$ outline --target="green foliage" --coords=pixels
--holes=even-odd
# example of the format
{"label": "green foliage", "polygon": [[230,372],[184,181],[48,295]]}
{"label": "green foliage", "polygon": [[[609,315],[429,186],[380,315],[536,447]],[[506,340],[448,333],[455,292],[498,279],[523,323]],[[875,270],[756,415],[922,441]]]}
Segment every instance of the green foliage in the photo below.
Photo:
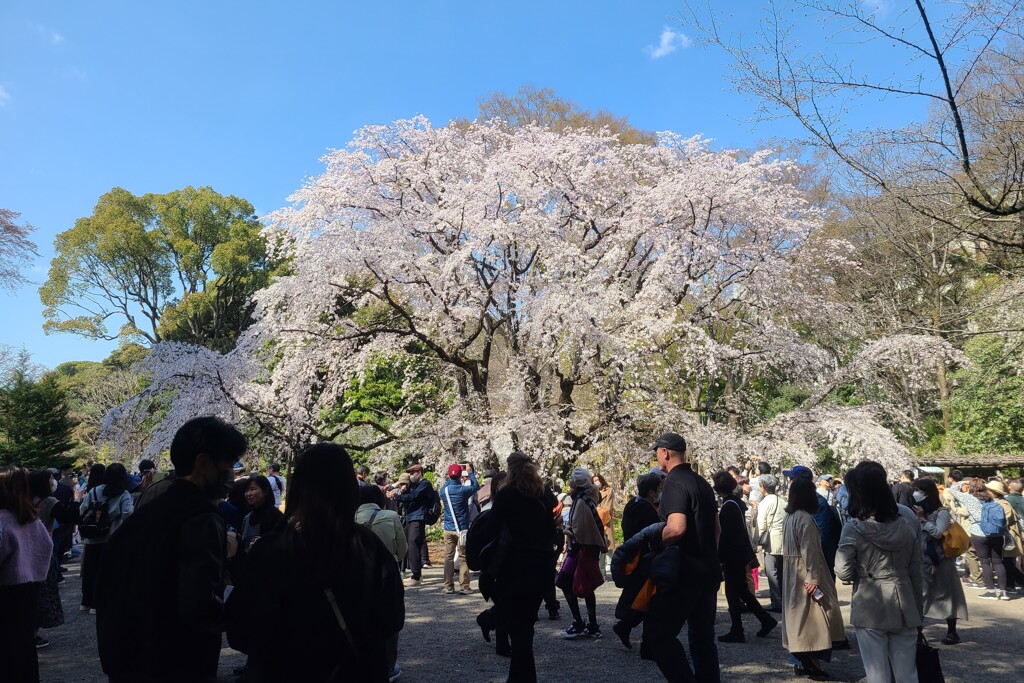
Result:
{"label": "green foliage", "polygon": [[14,371],[11,378],[0,390],[0,465],[16,463],[28,468],[60,466],[74,461],[68,452],[76,445],[71,435],[76,423],[70,416],[65,393],[54,376],[48,375],[38,380],[31,379],[22,367]]}
{"label": "green foliage", "polygon": [[[156,341],[173,340],[204,345],[222,351],[230,350],[252,314],[252,294],[267,284],[276,264],[268,262],[261,226],[250,203],[238,197],[220,195],[208,187],[188,187],[169,193],[138,196],[118,187],[101,196],[91,216],[76,220],[74,227],[58,235],[48,277],[39,293],[45,308],[45,332],[69,332],[92,338]],[[107,328],[110,319],[123,319],[124,325],[116,332]]]}
{"label": "green foliage", "polygon": [[807,387],[796,384],[783,384],[776,388],[774,395],[766,400],[762,414],[767,421],[779,415],[794,410],[810,397],[811,393]]}
{"label": "green foliage", "polygon": [[965,346],[965,352],[971,361],[970,366],[955,373],[954,379],[960,386],[952,395],[949,402],[953,442],[960,451],[966,453],[1015,453],[1024,451],[1024,377],[1021,373],[1024,366],[1024,350],[1019,342],[1014,343],[999,335],[986,335],[973,338]]}

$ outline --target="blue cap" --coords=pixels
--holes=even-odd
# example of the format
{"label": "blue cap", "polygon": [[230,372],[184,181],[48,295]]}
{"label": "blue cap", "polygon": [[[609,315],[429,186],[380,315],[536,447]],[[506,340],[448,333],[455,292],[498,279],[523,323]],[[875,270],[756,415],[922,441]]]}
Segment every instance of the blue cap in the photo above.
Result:
{"label": "blue cap", "polygon": [[804,478],[808,480],[813,480],[813,474],[811,469],[802,465],[798,465],[783,471],[783,475],[791,479],[795,479]]}

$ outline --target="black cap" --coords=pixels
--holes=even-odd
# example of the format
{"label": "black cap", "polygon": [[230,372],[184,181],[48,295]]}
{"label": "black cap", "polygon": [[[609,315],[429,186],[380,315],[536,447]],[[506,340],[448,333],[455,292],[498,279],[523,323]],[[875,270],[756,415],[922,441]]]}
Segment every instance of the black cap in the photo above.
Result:
{"label": "black cap", "polygon": [[685,453],[686,449],[686,443],[683,437],[675,433],[668,432],[661,435],[652,445],[651,450],[656,450],[659,448],[665,448],[680,453]]}

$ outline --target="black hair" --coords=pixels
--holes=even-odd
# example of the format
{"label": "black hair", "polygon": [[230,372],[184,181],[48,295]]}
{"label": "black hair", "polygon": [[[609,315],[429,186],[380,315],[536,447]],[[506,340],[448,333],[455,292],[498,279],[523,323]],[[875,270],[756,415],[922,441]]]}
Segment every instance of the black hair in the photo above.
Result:
{"label": "black hair", "polygon": [[374,483],[378,486],[385,486],[388,481],[388,474],[385,472],[378,472],[374,477]]}
{"label": "black hair", "polygon": [[362,475],[365,477],[370,474],[370,468],[364,464],[361,464],[355,467],[355,473],[358,475]]}
{"label": "black hair", "polygon": [[913,487],[925,494],[926,498],[921,502],[921,506],[926,515],[930,514],[941,507],[942,505],[937,486],[934,480],[930,478],[921,477],[913,482]]}
{"label": "black hair", "polygon": [[788,504],[784,511],[789,515],[797,511],[804,511],[812,515],[816,514],[819,506],[815,484],[809,479],[801,477],[793,480],[789,487],[788,500]]}
{"label": "black hair", "polygon": [[662,482],[661,477],[652,477],[648,475],[644,475],[638,479],[638,494],[640,498],[646,498],[651,492],[656,491]]}
{"label": "black hair", "polygon": [[271,471],[279,473],[281,469],[281,468],[280,464],[276,463],[271,463],[268,468]]}
{"label": "black hair", "polygon": [[156,465],[152,460],[148,459],[144,459],[139,462],[138,468],[140,473],[144,473],[148,470],[156,470]]}
{"label": "black hair", "polygon": [[342,446],[330,442],[311,445],[295,460],[286,507],[286,515],[289,521],[286,536],[298,563],[309,579],[319,585],[329,585],[332,578],[343,572],[345,566],[356,560],[362,563],[365,551],[361,545],[360,535],[355,531],[354,515],[359,503],[359,488],[350,456]]}
{"label": "black hair", "polygon": [[50,481],[53,477],[48,469],[37,469],[32,471],[28,475],[28,487],[30,496],[45,499],[53,495],[50,486]]}
{"label": "black hair", "polygon": [[104,495],[107,499],[120,497],[127,490],[129,483],[127,471],[123,464],[115,463],[107,467],[104,479]]}
{"label": "black hair", "polygon": [[383,508],[387,505],[383,493],[379,487],[374,485],[363,485],[359,487],[359,505],[373,503]]}
{"label": "black hair", "polygon": [[87,482],[87,489],[91,490],[100,485],[104,485],[105,481],[106,467],[101,464],[96,464],[90,467]]}
{"label": "black hair", "polygon": [[959,483],[964,479],[962,471],[958,469],[954,469],[950,471],[948,476],[950,480],[954,480]]}
{"label": "black hair", "polygon": [[758,474],[767,474],[771,472],[771,465],[763,461],[759,461],[757,464],[757,468]]}
{"label": "black hair", "polygon": [[901,475],[909,480],[913,481],[914,477],[914,472],[911,470],[904,470]]}
{"label": "black hair", "polygon": [[722,496],[727,497],[732,496],[735,492],[737,485],[735,477],[728,471],[717,471],[712,478],[714,490]]}
{"label": "black hair", "polygon": [[241,516],[244,516],[250,509],[247,501],[245,495],[249,485],[250,478],[246,476],[235,480],[227,497],[228,502],[235,506]]}
{"label": "black hair", "polygon": [[738,476],[740,473],[740,469],[734,466],[729,466],[726,470],[726,472],[730,474],[734,477]]}
{"label": "black hair", "polygon": [[215,462],[229,461],[235,463],[244,453],[248,444],[245,436],[233,426],[214,416],[204,416],[189,420],[177,430],[170,447],[170,458],[178,477],[185,477],[191,474],[194,468],[196,459],[200,453],[205,453]]}
{"label": "black hair", "polygon": [[261,489],[264,494],[264,503],[259,507],[269,506],[274,508],[275,498],[275,494],[267,476],[261,475],[255,475],[248,478],[247,489],[254,483]]}
{"label": "black hair", "polygon": [[875,521],[885,523],[899,518],[899,510],[891,488],[888,483],[885,470],[879,463],[871,461],[863,461],[847,473],[846,484],[849,495],[848,512],[851,517],[862,520],[873,518]]}

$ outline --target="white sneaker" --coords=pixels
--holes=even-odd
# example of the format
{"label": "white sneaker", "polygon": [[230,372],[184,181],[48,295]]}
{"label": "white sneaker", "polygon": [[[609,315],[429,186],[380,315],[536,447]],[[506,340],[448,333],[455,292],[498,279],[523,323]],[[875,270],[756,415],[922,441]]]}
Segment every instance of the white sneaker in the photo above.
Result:
{"label": "white sneaker", "polygon": [[1011,600],[1010,596],[1007,593],[1007,591],[999,591],[998,599],[1003,601],[1007,601]]}
{"label": "white sneaker", "polygon": [[421,580],[410,578],[403,580],[403,585],[406,587],[416,587],[421,584]]}

